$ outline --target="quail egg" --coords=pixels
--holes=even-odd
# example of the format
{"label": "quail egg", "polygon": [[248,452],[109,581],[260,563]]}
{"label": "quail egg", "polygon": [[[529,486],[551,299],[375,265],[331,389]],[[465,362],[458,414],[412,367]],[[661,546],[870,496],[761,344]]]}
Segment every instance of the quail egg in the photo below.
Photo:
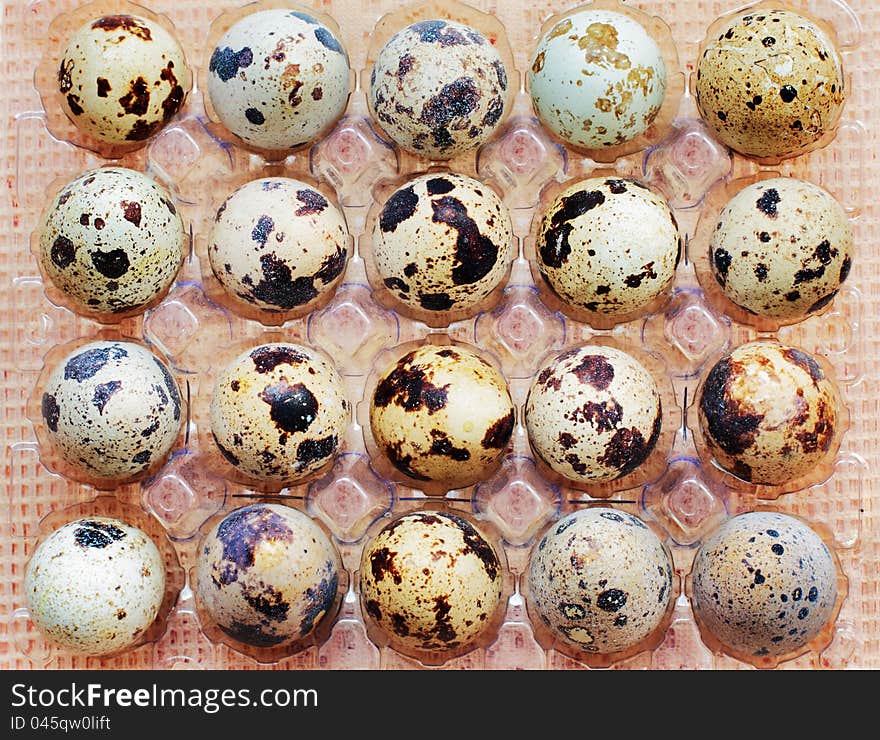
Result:
{"label": "quail egg", "polygon": [[669,608],[673,592],[673,564],[670,552],[655,532],[636,516],[609,507],[578,509],[552,525],[532,549],[527,572],[529,594],[528,603],[554,637],[569,648],[603,654],[615,653],[635,647],[659,628]]}
{"label": "quail egg", "polygon": [[700,115],[719,140],[732,149],[748,157],[788,157],[804,152],[836,127],[845,102],[845,79],[841,57],[829,35],[813,21],[789,9],[761,9],[738,14],[718,29],[717,36],[704,42],[696,70],[695,97]]}
{"label": "quail egg", "polygon": [[434,312],[466,311],[478,306],[506,277],[512,258],[513,231],[509,213],[499,197],[491,188],[472,178],[457,173],[426,174],[415,178],[396,190],[385,202],[376,220],[373,232],[373,256],[380,280],[405,307]]}
{"label": "quail egg", "polygon": [[156,620],[164,597],[166,578],[163,559],[154,541],[142,530],[115,518],[99,516],[74,520],[53,531],[35,550],[26,567],[24,582],[25,597],[32,621],[40,632],[56,644],[73,653],[96,656],[105,655],[133,647]]}
{"label": "quail egg", "polygon": [[451,488],[468,486],[486,477],[497,468],[510,439],[514,424],[514,407],[504,376],[475,352],[462,346],[425,344],[405,354],[383,371],[373,390],[370,406],[370,426],[375,444],[396,469],[415,480],[441,482]]}
{"label": "quail egg", "polygon": [[474,149],[484,143],[492,134],[505,114],[509,73],[492,41],[475,28],[450,20],[433,19],[416,22],[397,32],[378,53],[371,71],[368,94],[370,112],[393,142],[407,151],[429,159],[446,160]]}
{"label": "quail egg", "polygon": [[852,263],[853,241],[846,213],[832,195],[817,185],[795,178],[782,177],[763,180],[747,186],[734,195],[723,208],[711,238],[709,253],[712,273],[726,296],[734,303],[752,314],[777,319],[798,319],[823,308],[831,302],[848,276]]}
{"label": "quail egg", "polygon": [[246,144],[268,151],[290,150],[315,141],[327,132],[341,116],[346,108],[351,87],[349,59],[339,39],[326,25],[304,12],[279,8],[272,8],[251,13],[232,25],[217,43],[211,54],[208,71],[207,90],[209,100],[220,123]]}
{"label": "quail egg", "polygon": [[650,372],[631,355],[616,348],[599,345],[584,345],[563,352],[546,360],[537,373],[529,389],[524,410],[526,430],[533,452],[558,474],[569,480],[585,483],[612,481],[631,473],[641,465],[655,448],[662,426],[662,405],[657,386]]}
{"label": "quail egg", "polygon": [[831,617],[837,597],[837,570],[832,554],[817,533],[800,519],[781,513],[763,511],[744,513],[728,519],[706,537],[696,554],[692,569],[692,605],[697,622],[726,648],[743,656],[783,656],[801,648],[817,636]]}
{"label": "quail egg", "polygon": [[191,85],[191,74],[181,45],[171,32],[157,22],[139,16],[114,14],[91,20],[76,31],[69,41],[60,63],[57,79],[63,110],[79,130],[106,144],[122,145],[146,140],[163,129],[182,107]]}
{"label": "quail egg", "polygon": [[165,363],[145,347],[131,342],[100,340],[78,347],[52,367],[42,388],[41,411],[49,441],[61,457],[83,475],[108,481],[130,479],[154,469],[166,459],[176,441],[182,425],[181,397],[178,385]]}
{"label": "quail egg", "polygon": [[218,209],[210,230],[207,252],[212,271],[227,293],[236,304],[255,307],[266,312],[283,312],[295,309],[311,310],[322,297],[335,290],[342,278],[351,251],[351,240],[345,219],[340,209],[318,191],[304,182],[287,177],[271,177],[251,181],[238,188],[225,199]]}
{"label": "quail egg", "polygon": [[109,316],[145,309],[166,294],[181,267],[187,247],[185,227],[168,190],[145,173],[122,167],[103,167],[83,173],[66,184],[53,199],[42,220],[39,236],[39,253],[41,266],[53,285],[63,293],[78,312]]}
{"label": "quail egg", "polygon": [[254,647],[271,647],[302,640],[311,635],[323,620],[333,613],[342,569],[341,559],[331,540],[311,518],[297,509],[277,504],[258,503],[234,510],[212,527],[199,548],[195,576],[195,588],[198,600],[208,619],[231,638]]}
{"label": "quail egg", "polygon": [[399,516],[387,524],[363,549],[360,565],[360,599],[364,614],[385,633],[391,645],[402,652],[417,653],[424,651],[446,652],[466,648],[487,633],[502,603],[503,567],[495,547],[471,521],[455,514],[436,511],[417,511]]}
{"label": "quail egg", "polygon": [[259,345],[240,354],[222,370],[215,383],[210,404],[210,426],[218,449],[229,463],[251,479],[287,484],[299,482],[320,470],[333,459],[343,441],[350,415],[350,407],[341,378],[329,360],[316,351],[301,345],[278,342]]}
{"label": "quail egg", "polygon": [[699,391],[698,417],[705,450],[720,467],[745,481],[760,484],[777,485],[786,483],[810,473],[834,457],[839,441],[841,420],[840,399],[836,386],[814,357],[802,350],[769,340],[760,340],[740,345],[715,363],[708,373]]}
{"label": "quail egg", "polygon": [[555,24],[543,35],[533,53],[527,79],[534,110],[541,123],[568,144],[585,149],[596,149],[621,145],[645,133],[660,111],[666,94],[667,72],[661,49],[642,24],[628,15],[604,9],[587,9],[568,15]]}

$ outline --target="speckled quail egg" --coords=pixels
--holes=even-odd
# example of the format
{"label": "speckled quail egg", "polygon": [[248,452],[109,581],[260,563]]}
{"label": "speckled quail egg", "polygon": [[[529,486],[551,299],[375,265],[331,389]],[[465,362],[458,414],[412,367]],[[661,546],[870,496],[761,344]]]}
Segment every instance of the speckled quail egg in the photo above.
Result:
{"label": "speckled quail egg", "polygon": [[816,637],[831,617],[837,597],[837,570],[832,554],[818,534],[802,520],[782,513],[763,511],[743,513],[727,520],[705,538],[696,555],[692,569],[692,605],[697,622],[726,648],[744,656],[782,656],[801,648]]}
{"label": "speckled quail egg", "polygon": [[76,31],[65,49],[58,71],[58,86],[64,111],[78,129],[102,142],[113,145],[122,145],[145,140],[162,130],[182,107],[191,85],[191,74],[181,45],[172,33],[157,22],[139,16],[116,14],[103,16],[88,22]]}
{"label": "speckled quail egg", "polygon": [[604,318],[623,318],[647,309],[671,288],[681,249],[680,235],[675,217],[664,198],[633,179],[600,178],[584,179],[567,187],[554,198],[542,215],[536,238],[536,264],[540,275],[555,294],[566,306]]}
{"label": "speckled quail egg", "polygon": [[338,552],[326,533],[310,517],[296,509],[278,504],[258,503],[234,510],[213,526],[201,543],[196,566],[195,587],[198,600],[208,619],[233,639],[255,647],[271,647],[306,639],[334,609],[342,566]]}
{"label": "speckled quail egg", "polygon": [[711,238],[709,253],[712,272],[727,298],[750,313],[776,319],[797,319],[819,310],[831,302],[850,272],[853,247],[852,234],[845,211],[832,195],[817,185],[795,178],[771,178],[746,186],[734,195],[723,208]]}
{"label": "speckled quail egg", "polygon": [[478,306],[506,278],[512,257],[513,232],[509,213],[499,197],[491,188],[472,178],[460,174],[443,173],[423,175],[412,179],[389,196],[375,222],[372,239],[373,256],[380,280],[404,306],[433,312],[464,311]]}
{"label": "speckled quail egg", "polygon": [[584,149],[596,149],[624,144],[645,133],[658,114],[666,95],[667,74],[662,52],[657,42],[637,20],[621,13],[602,9],[586,9],[567,16],[555,24],[543,35],[534,51],[527,79],[534,110],[542,124],[567,143]]}
{"label": "speckled quail egg", "polygon": [[294,309],[307,310],[336,288],[342,278],[351,249],[351,241],[345,218],[340,209],[317,190],[302,181],[284,177],[272,177],[250,181],[232,192],[219,207],[210,230],[207,252],[212,271],[229,296],[238,304],[250,305],[267,312],[282,312]]}
{"label": "speckled quail egg", "polygon": [[360,599],[364,614],[385,633],[391,645],[402,652],[448,651],[466,648],[486,633],[502,603],[503,579],[502,565],[495,547],[472,522],[456,514],[433,511],[416,511],[399,516],[384,526],[363,548],[360,565]]}
{"label": "speckled quail egg", "polygon": [[296,344],[278,342],[259,345],[240,354],[222,370],[215,383],[210,404],[210,425],[216,445],[228,462],[251,479],[288,484],[299,482],[320,470],[334,458],[343,440],[350,417],[350,406],[341,377],[328,359],[315,350]]}
{"label": "speckled quail egg", "polygon": [[40,263],[48,278],[70,301],[73,308],[80,312],[110,316],[144,309],[165,295],[178,273],[187,248],[185,227],[168,190],[148,175],[124,167],[103,167],[83,173],[66,184],[53,199],[42,219],[39,236]]}
{"label": "speckled quail egg", "polygon": [[380,50],[372,67],[368,92],[368,101],[371,114],[394,143],[407,151],[429,159],[446,160],[476,148],[492,135],[505,113],[508,83],[508,74],[503,61],[493,42],[475,28],[450,20],[433,19],[416,22],[397,32]]}
{"label": "speckled quail egg", "polygon": [[760,340],[740,345],[716,362],[709,371],[699,391],[698,418],[705,450],[719,466],[743,480],[758,484],[778,485],[786,483],[810,473],[834,457],[839,441],[841,415],[838,389],[813,356],[799,349],[769,340]]}
{"label": "speckled quail egg", "polygon": [[738,14],[717,30],[717,37],[705,41],[696,68],[695,98],[701,117],[721,142],[741,154],[758,157],[788,157],[804,152],[837,126],[845,101],[845,78],[841,57],[829,35],[813,21],[791,10],[783,9],[761,9]]}
{"label": "speckled quail egg", "polygon": [[349,59],[339,39],[326,25],[306,13],[280,8],[252,12],[232,25],[218,42],[210,57],[207,90],[210,102],[220,122],[232,133],[244,142],[256,148],[272,151],[288,150],[314,142],[333,126],[345,110],[351,87]]}
{"label": "speckled quail egg", "polygon": [[607,507],[576,510],[552,525],[533,547],[528,566],[528,604],[554,637],[569,648],[603,654],[615,653],[635,647],[659,628],[669,608],[673,592],[673,564],[670,552],[655,532],[636,516]]}
{"label": "speckled quail egg", "polygon": [[176,441],[182,425],[181,397],[178,385],[165,362],[144,346],[132,342],[100,340],[78,347],[52,367],[42,389],[41,410],[49,441],[64,460],[85,475],[98,479],[115,480],[131,479],[153,469],[164,461]]}
{"label": "speckled quail egg", "polygon": [[565,351],[546,360],[536,374],[528,392],[524,410],[526,430],[533,452],[554,471],[569,480],[587,483],[611,481],[631,473],[645,461],[656,446],[662,426],[662,403],[655,380],[649,371],[631,355],[616,348],[599,345],[585,345]]}
{"label": "speckled quail egg", "polygon": [[26,567],[24,583],[25,596],[32,621],[41,633],[60,646],[73,653],[98,656],[117,652],[134,646],[156,620],[164,597],[166,578],[163,559],[154,541],[142,530],[115,518],[99,516],[77,519],[54,530],[35,550]]}
{"label": "speckled quail egg", "polygon": [[468,486],[484,478],[497,468],[511,436],[514,423],[514,406],[503,374],[474,351],[462,346],[426,344],[406,353],[382,372],[372,393],[370,405],[370,426],[376,446],[399,471],[416,480],[443,482],[450,488]]}

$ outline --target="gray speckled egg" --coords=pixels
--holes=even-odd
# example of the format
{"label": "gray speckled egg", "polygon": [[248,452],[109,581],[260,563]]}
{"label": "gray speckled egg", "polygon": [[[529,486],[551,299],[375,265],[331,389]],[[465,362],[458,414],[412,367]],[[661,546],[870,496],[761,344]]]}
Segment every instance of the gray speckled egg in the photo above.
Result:
{"label": "gray speckled egg", "polygon": [[622,651],[638,645],[661,625],[671,601],[673,592],[673,564],[670,552],[654,531],[636,516],[608,507],[580,509],[567,515],[548,529],[532,549],[527,572],[529,594],[528,606],[558,640],[575,649],[604,654]]}
{"label": "gray speckled egg", "polygon": [[531,448],[552,470],[570,480],[582,482],[612,481],[633,472],[645,461],[656,446],[662,423],[662,404],[656,384],[650,372],[631,355],[615,348],[597,345],[585,345],[560,353],[544,362],[532,382],[525,404],[525,423]]}
{"label": "gray speckled egg", "polygon": [[153,469],[165,459],[176,441],[182,425],[181,397],[178,385],[165,363],[144,346],[127,341],[96,341],[75,349],[52,368],[43,387],[41,410],[49,440],[64,460],[90,477],[111,480],[131,479]]}
{"label": "gray speckled egg", "polygon": [[245,351],[226,366],[216,380],[210,404],[210,423],[215,442],[223,455],[233,466],[251,478],[287,484],[301,481],[322,468],[334,458],[343,440],[350,417],[350,407],[341,378],[330,362],[315,350],[297,344],[267,343]]}
{"label": "gray speckled egg", "polygon": [[541,217],[535,245],[537,265],[541,276],[560,300],[571,307],[602,317],[625,317],[648,307],[671,287],[681,251],[680,235],[674,215],[663,197],[633,179],[609,179],[600,177],[583,180],[568,186],[554,198]]}
{"label": "gray speckled egg", "polygon": [[726,295],[731,301],[752,314],[777,319],[797,319],[819,310],[831,302],[846,279],[851,267],[853,246],[852,235],[846,213],[832,195],[817,185],[795,178],[772,178],[748,185],[735,194],[723,208],[711,238],[709,250],[712,273]]}
{"label": "gray speckled egg", "polygon": [[207,90],[210,102],[221,123],[244,142],[257,148],[273,151],[289,150],[315,141],[327,132],[345,111],[350,91],[350,71],[347,53],[334,33],[325,25],[306,13],[279,8],[252,12],[232,25],[218,42],[210,57]]}
{"label": "gray speckled egg", "polygon": [[836,126],[845,102],[845,79],[841,57],[827,33],[811,20],[791,10],[768,9],[739,13],[717,31],[718,36],[706,42],[697,65],[695,99],[701,116],[720,141],[739,153],[759,157],[787,157],[806,150]]}
{"label": "gray speckled egg", "polygon": [[801,520],[788,515],[772,512],[748,512],[729,519],[707,536],[697,552],[692,569],[692,604],[696,618],[708,632],[727,648],[745,656],[781,656],[801,648],[816,637],[831,617],[837,597],[837,570],[831,553],[818,534]]}
{"label": "gray speckled egg", "polygon": [[386,633],[391,645],[404,651],[448,651],[468,646],[485,633],[502,603],[503,572],[498,553],[486,537],[471,521],[455,514],[432,511],[418,511],[399,516],[386,525],[363,549],[360,565],[360,599],[364,614]]}
{"label": "gray speckled egg", "polygon": [[395,144],[412,153],[430,159],[446,160],[478,147],[491,136],[505,113],[508,79],[503,60],[488,38],[472,27],[455,21],[438,19],[419,21],[400,30],[381,49],[372,67],[368,95],[369,111]]}
{"label": "gray speckled egg", "polygon": [[156,619],[163,600],[166,580],[163,559],[151,538],[141,530],[115,518],[98,516],[78,519],[56,529],[36,549],[27,564],[24,580],[24,592],[32,621],[41,632],[56,644],[73,653],[98,656],[117,652],[133,646]]}
{"label": "gray speckled egg", "polygon": [[268,312],[282,312],[294,309],[308,309],[340,283],[351,251],[351,241],[345,218],[340,210],[318,191],[302,181],[282,176],[252,180],[238,188],[226,198],[217,211],[208,238],[208,256],[213,273],[232,299],[238,303],[253,306]]}
{"label": "gray speckled egg", "polygon": [[740,345],[716,362],[709,371],[698,393],[698,419],[705,449],[722,468],[742,479],[757,484],[780,485],[804,476],[832,460],[839,444],[841,400],[836,386],[810,353],[770,340],[761,340]]}
{"label": "gray speckled egg", "polygon": [[528,74],[528,87],[536,114],[544,125],[567,143],[589,149],[616,146],[635,139],[648,129],[662,106],[666,90],[666,70],[662,52],[657,43],[638,21],[624,14],[604,9],[585,9],[563,18],[546,32],[535,48]]}
{"label": "gray speckled egg", "polygon": [[182,107],[189,89],[191,75],[181,45],[171,33],[158,23],[139,16],[127,15],[107,15],[88,22],[76,31],[65,49],[58,72],[58,86],[64,112],[80,130],[105,143],[119,145],[146,140],[163,129]]}
{"label": "gray speckled egg", "polygon": [[495,289],[507,275],[512,257],[513,232],[509,212],[493,189],[472,178],[450,173],[420,175],[398,188],[385,202],[375,224],[372,237],[373,256],[379,277],[392,294],[405,305],[429,311],[460,311],[475,307]]}
{"label": "gray speckled egg", "polygon": [[375,444],[397,469],[416,480],[443,482],[451,488],[469,485],[484,478],[496,468],[508,444],[514,426],[514,408],[505,379],[498,370],[472,351],[460,346],[426,344],[404,355],[381,374],[371,397],[370,424]]}
{"label": "gray speckled egg", "polygon": [[109,315],[133,312],[146,307],[165,294],[177,275],[188,247],[185,227],[168,190],[146,174],[123,167],[103,167],[83,173],[66,184],[55,197],[46,212],[40,226],[39,243],[41,267],[54,285],[70,299],[73,308],[82,312]]}
{"label": "gray speckled egg", "polygon": [[199,548],[194,585],[199,602],[208,618],[233,639],[255,647],[273,647],[307,638],[334,609],[342,566],[339,554],[329,537],[311,518],[297,509],[277,504],[258,503],[234,510],[214,526],[203,540]]}

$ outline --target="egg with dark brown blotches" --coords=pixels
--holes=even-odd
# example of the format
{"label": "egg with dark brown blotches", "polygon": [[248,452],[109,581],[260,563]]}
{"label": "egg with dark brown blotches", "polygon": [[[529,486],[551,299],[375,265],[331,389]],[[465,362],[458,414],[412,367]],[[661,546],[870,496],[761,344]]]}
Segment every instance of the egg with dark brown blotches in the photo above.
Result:
{"label": "egg with dark brown blotches", "polygon": [[398,31],[380,50],[372,66],[367,97],[371,114],[394,143],[407,151],[429,159],[446,160],[479,147],[493,134],[503,117],[507,106],[508,72],[493,42],[477,29],[454,20],[433,19],[416,22]]}
{"label": "egg with dark brown blotches", "polygon": [[837,126],[845,103],[845,76],[841,57],[831,37],[818,23],[794,11],[782,8],[740,12],[718,28],[716,37],[705,41],[696,67],[695,98],[701,117],[721,142],[742,155],[759,157],[789,157],[807,151]]}
{"label": "egg with dark brown blotches", "polygon": [[91,20],[77,30],[69,41],[60,63],[57,80],[64,112],[79,130],[107,144],[122,145],[146,140],[164,129],[182,107],[191,85],[191,75],[182,46],[170,31],[155,21],[135,15],[113,14]]}
{"label": "egg with dark brown blotches", "polygon": [[364,547],[360,563],[360,602],[365,616],[384,632],[392,646],[405,652],[448,651],[467,647],[486,634],[502,604],[503,567],[495,547],[473,522],[456,514],[433,511],[418,511],[398,516],[382,528]]}
{"label": "egg with dark brown blotches", "polygon": [[836,564],[830,551],[817,532],[800,519],[784,514],[766,511],[744,513],[727,520],[705,538],[696,555],[692,568],[692,606],[698,623],[727,649],[746,657],[782,656],[800,649],[816,637],[830,620],[836,603],[838,586]]}
{"label": "egg with dark brown blotches", "polygon": [[287,484],[302,481],[323,468],[333,460],[341,445],[349,422],[351,409],[341,377],[329,359],[317,351],[298,344],[276,342],[256,346],[242,353],[224,367],[215,382],[210,403],[210,425],[215,443],[225,459],[240,472],[251,479]]}
{"label": "egg with dark brown blotches", "polygon": [[382,371],[373,390],[370,403],[370,427],[375,444],[397,470],[418,481],[441,482],[452,488],[467,486],[487,477],[499,466],[511,436],[515,418],[513,404],[505,378],[500,371],[472,350],[462,346],[425,344],[405,354]]}
{"label": "egg with dark brown blotches", "polygon": [[72,653],[101,656],[134,647],[156,620],[164,597],[166,578],[165,565],[156,544],[144,531],[114,517],[96,516],[77,519],[58,528],[39,544],[27,564],[24,579],[24,593],[31,618],[37,629],[53,642]]}
{"label": "egg with dark brown blotches", "polygon": [[526,430],[532,451],[556,473],[569,480],[585,483],[612,481],[627,475],[644,463],[656,446],[662,426],[662,404],[657,385],[650,371],[632,355],[613,347],[598,345],[583,345],[552,356],[541,365],[530,386],[524,408]]}
{"label": "egg with dark brown blotches", "polygon": [[42,389],[41,412],[49,442],[61,457],[81,474],[106,481],[120,481],[134,478],[154,469],[166,459],[176,441],[183,422],[181,394],[177,382],[165,362],[144,346],[126,341],[101,341],[86,344],[72,351],[51,368]]}
{"label": "egg with dark brown blotches", "polygon": [[373,257],[379,280],[403,306],[429,312],[466,311],[478,306],[507,276],[513,255],[513,233],[510,215],[497,193],[486,185],[468,176],[451,173],[435,173],[415,177],[397,189],[387,198],[376,220],[372,236]]}
{"label": "egg with dark brown blotches", "polygon": [[200,544],[195,572],[194,586],[199,603],[206,617],[229,637],[253,647],[264,648],[280,646],[308,638],[334,611],[342,567],[341,558],[332,541],[316,522],[297,509],[279,504],[258,503],[233,510],[210,529]]}
{"label": "egg with dark brown blotches", "polygon": [[803,350],[770,340],[760,340],[738,346],[711,367],[698,393],[698,419],[706,454],[725,470],[745,481],[757,484],[778,485],[787,483],[811,473],[832,460],[840,443],[841,399],[836,385],[813,356]]}
{"label": "egg with dark brown blotches", "polygon": [[673,596],[673,562],[669,550],[655,532],[636,516],[608,507],[580,509],[564,517],[549,528],[533,547],[528,566],[528,606],[556,638],[568,647],[593,653],[608,654],[634,648],[661,626]]}
{"label": "egg with dark brown blotches", "polygon": [[712,234],[709,250],[712,273],[724,293],[734,304],[757,316],[786,320],[802,318],[825,307],[833,300],[849,273],[852,265],[853,239],[846,212],[832,195],[819,186],[800,179],[787,177],[763,180],[744,187],[725,204]]}

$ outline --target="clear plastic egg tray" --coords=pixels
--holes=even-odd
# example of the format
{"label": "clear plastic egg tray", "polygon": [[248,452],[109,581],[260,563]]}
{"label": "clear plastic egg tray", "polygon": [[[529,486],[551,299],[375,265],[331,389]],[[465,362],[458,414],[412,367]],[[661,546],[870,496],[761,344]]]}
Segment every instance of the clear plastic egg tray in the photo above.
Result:
{"label": "clear plastic egg tray", "polygon": [[[551,16],[573,9],[578,3],[426,2],[333,0],[290,6],[334,19],[350,58],[355,80],[346,113],[326,136],[280,161],[271,161],[219,135],[207,112],[203,93],[212,37],[245,4],[228,0],[201,4],[157,0],[140,4],[171,21],[194,72],[194,85],[181,112],[143,147],[108,160],[79,141],[54,100],[41,97],[46,65],[75,17],[139,9],[124,0],[100,0],[87,6],[58,0],[22,0],[5,4],[0,35],[4,71],[2,156],[6,194],[0,202],[0,281],[4,319],[0,327],[4,374],[2,446],[5,461],[0,502],[0,666],[5,668],[404,669],[749,669],[880,669],[880,463],[877,459],[880,279],[876,270],[878,216],[877,59],[880,13],[866,0],[821,0],[777,3],[824,19],[835,31],[850,85],[837,135],[812,153],[766,165],[727,151],[701,123],[690,86],[698,49],[712,21],[741,7],[739,2],[662,0],[620,4],[599,0],[594,5],[641,13],[668,40],[663,54],[679,66],[668,69],[667,104],[639,144],[600,162],[557,143],[536,120],[524,85],[532,51]],[[105,325],[76,314],[49,298],[31,246],[41,212],[56,183],[110,162],[147,171],[170,187],[191,233],[191,250],[169,294],[144,314]],[[835,195],[851,219],[855,245],[852,273],[829,310],[788,325],[756,327],[720,309],[698,282],[700,218],[717,206],[719,191],[775,173],[810,179]],[[529,264],[531,224],[546,191],[596,172],[633,177],[662,192],[673,209],[686,245],[669,299],[648,315],[601,329],[570,318],[546,303]],[[369,218],[380,189],[427,169],[471,174],[497,190],[510,210],[518,250],[503,288],[476,315],[434,327],[394,310],[368,280]],[[729,516],[757,509],[772,509],[805,518],[819,531],[840,562],[840,594],[833,619],[804,652],[781,661],[740,660],[718,649],[693,620],[687,581],[696,550],[707,533]],[[312,643],[294,651],[248,651],[203,626],[188,578],[200,538],[218,516],[260,499],[285,503],[312,515],[333,537],[348,572],[337,608]],[[661,633],[635,651],[608,659],[569,653],[543,638],[522,589],[530,549],[546,526],[572,510],[602,504],[637,514],[659,533],[673,552],[676,592]],[[450,510],[482,522],[504,551],[506,610],[486,638],[468,652],[421,661],[397,652],[372,634],[359,607],[356,573],[363,544],[389,517],[423,507]],[[774,337],[820,356],[834,369],[850,418],[836,459],[803,486],[745,486],[718,474],[701,456],[694,398],[708,367],[727,350],[756,337]],[[506,376],[516,408],[514,432],[498,472],[468,489],[425,492],[371,462],[366,410],[377,367],[400,348],[428,341],[465,342],[493,359]],[[169,360],[184,392],[189,416],[173,453],[161,469],[140,482],[105,490],[62,474],[45,449],[33,398],[47,358],[99,336],[142,341]],[[235,480],[215,464],[205,411],[213,377],[232,349],[281,339],[319,347],[336,362],[354,408],[343,448],[331,470],[304,484],[268,493]],[[205,231],[221,199],[246,180],[279,175],[303,178],[337,197],[356,245],[341,285],[326,304],[282,323],[264,324],[225,305],[204,259]],[[169,564],[169,593],[154,629],[135,648],[107,658],[75,657],[45,641],[30,619],[23,592],[24,568],[38,541],[59,524],[84,514],[115,514],[153,533]],[[479,149],[446,162],[428,162],[396,149],[374,127],[365,104],[370,62],[381,40],[413,20],[433,17],[468,21],[510,54],[511,104],[495,134]],[[548,476],[530,452],[522,415],[526,392],[542,358],[589,341],[611,343],[649,357],[664,398],[663,432],[648,466],[616,485],[575,488]]]}

